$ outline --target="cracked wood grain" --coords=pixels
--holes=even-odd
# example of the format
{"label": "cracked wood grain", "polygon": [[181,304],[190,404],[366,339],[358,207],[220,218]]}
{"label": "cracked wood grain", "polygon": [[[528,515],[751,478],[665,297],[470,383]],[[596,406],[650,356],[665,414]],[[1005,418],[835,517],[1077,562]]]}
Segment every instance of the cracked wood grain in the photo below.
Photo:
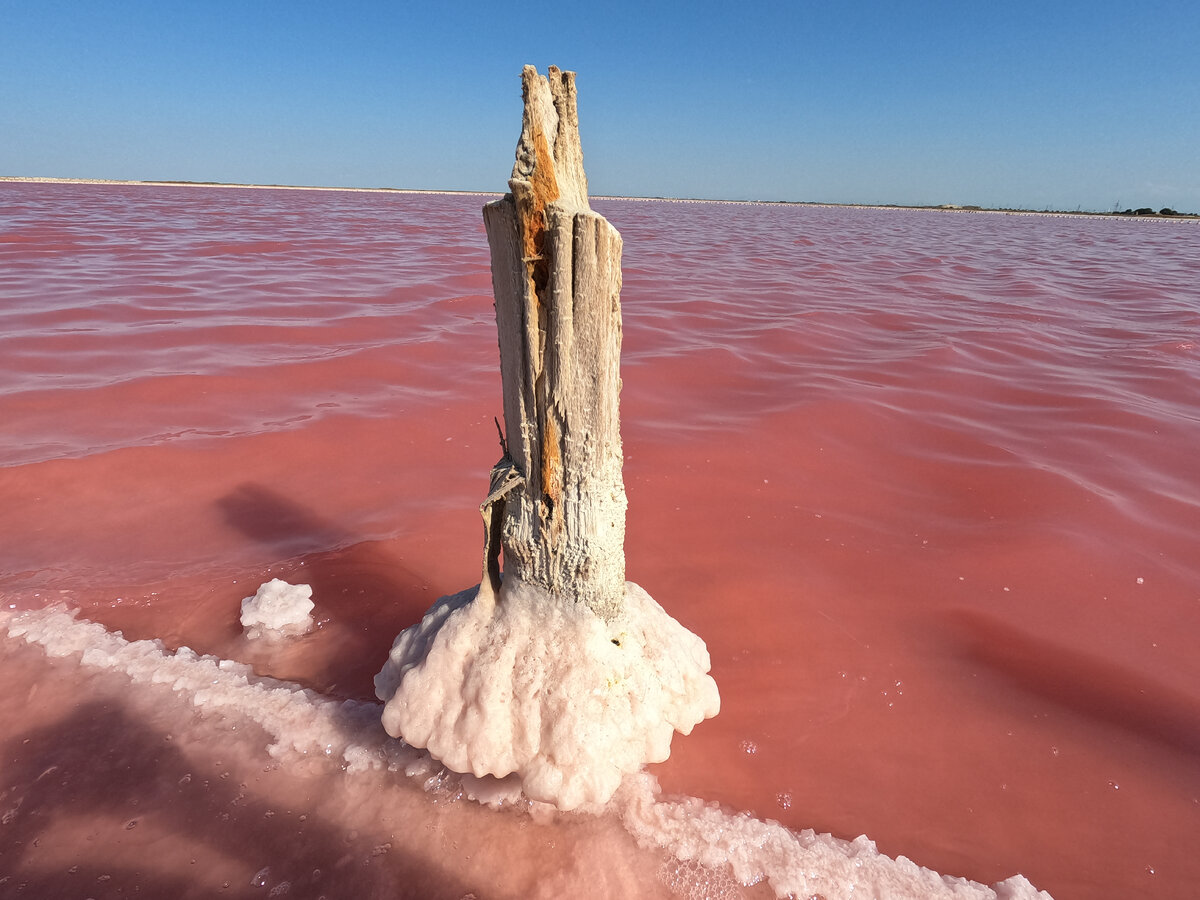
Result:
{"label": "cracked wood grain", "polygon": [[619,427],[621,236],[604,218],[590,209],[580,141],[574,74],[551,67],[545,77],[528,65],[522,73],[524,113],[508,195],[483,208],[492,264],[507,441],[483,510],[486,524],[485,582],[498,589],[497,539],[503,547],[504,570],[567,600],[584,603],[607,620],[618,609],[625,590],[624,555],[625,499]]}

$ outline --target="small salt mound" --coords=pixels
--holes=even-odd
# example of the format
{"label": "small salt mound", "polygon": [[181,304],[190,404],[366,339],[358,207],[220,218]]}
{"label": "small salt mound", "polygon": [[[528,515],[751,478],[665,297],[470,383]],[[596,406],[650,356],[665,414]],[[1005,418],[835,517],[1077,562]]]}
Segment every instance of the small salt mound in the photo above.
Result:
{"label": "small salt mound", "polygon": [[627,582],[623,609],[613,621],[604,621],[583,604],[564,603],[540,589],[509,576],[496,599],[476,587],[439,600],[419,623],[398,635],[387,662],[375,680],[377,697],[386,702],[381,720],[388,733],[424,749],[452,771],[501,777],[516,773],[527,797],[566,809],[608,802],[625,774],[668,758],[674,730],[687,735],[697,723],[718,713],[719,697],[705,643],[673,619],[639,586]]}
{"label": "small salt mound", "polygon": [[259,638],[265,636],[288,636],[304,633],[314,624],[310,614],[314,607],[311,586],[306,584],[293,585],[277,578],[259,586],[255,596],[242,599],[240,620],[248,638]]}

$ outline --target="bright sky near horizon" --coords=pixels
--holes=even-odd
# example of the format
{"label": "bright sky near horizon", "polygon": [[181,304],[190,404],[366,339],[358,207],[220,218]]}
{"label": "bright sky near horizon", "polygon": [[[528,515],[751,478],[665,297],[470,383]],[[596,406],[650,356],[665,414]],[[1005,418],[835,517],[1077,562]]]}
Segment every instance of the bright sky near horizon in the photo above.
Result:
{"label": "bright sky near horizon", "polygon": [[954,0],[810,2],[592,2],[543,4],[472,0],[455,3],[289,0],[115,0],[105,3],[0,0],[0,175],[504,191],[520,124],[520,68],[526,63],[578,71],[582,138],[592,194],[866,203],[941,204],[1098,210],[1146,206],[1200,213],[1200,4],[1192,0]]}

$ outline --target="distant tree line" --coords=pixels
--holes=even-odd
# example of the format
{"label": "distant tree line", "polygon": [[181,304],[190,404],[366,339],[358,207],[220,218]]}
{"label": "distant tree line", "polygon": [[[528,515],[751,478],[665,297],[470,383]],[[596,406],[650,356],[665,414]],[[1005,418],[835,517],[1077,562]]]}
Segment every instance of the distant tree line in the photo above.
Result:
{"label": "distant tree line", "polygon": [[1164,207],[1156,211],[1152,208],[1146,207],[1136,209],[1128,208],[1122,211],[1113,210],[1115,215],[1136,216],[1158,215],[1161,216],[1176,216],[1181,214],[1177,211],[1168,207]]}

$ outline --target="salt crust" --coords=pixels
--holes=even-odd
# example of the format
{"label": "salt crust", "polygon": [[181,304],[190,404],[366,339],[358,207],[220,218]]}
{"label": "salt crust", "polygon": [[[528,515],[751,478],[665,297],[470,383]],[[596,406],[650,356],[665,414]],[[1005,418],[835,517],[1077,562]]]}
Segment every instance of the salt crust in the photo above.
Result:
{"label": "salt crust", "polygon": [[[10,637],[42,648],[50,658],[78,655],[81,668],[124,673],[133,683],[170,688],[184,701],[207,712],[245,717],[261,726],[272,738],[265,751],[274,758],[289,762],[315,756],[332,760],[350,774],[384,769],[420,779],[427,791],[473,799],[494,806],[520,799],[512,781],[450,774],[426,754],[387,736],[381,727],[379,704],[334,700],[287,682],[255,676],[247,664],[197,654],[184,646],[172,653],[159,640],[128,641],[60,605],[20,612],[0,611],[0,627]],[[1038,891],[1019,875],[989,887],[963,879],[943,876],[899,856],[894,860],[880,854],[865,836],[850,842],[808,830],[793,833],[779,823],[722,811],[717,804],[693,798],[660,799],[656,778],[644,772],[626,777],[607,808],[642,847],[659,847],[680,860],[716,873],[728,866],[736,880],[747,885],[767,880],[777,897],[808,897],[818,893],[828,900],[1051,900],[1049,893]],[[704,871],[686,895],[707,896]],[[676,881],[686,874],[689,867],[677,867]]]}
{"label": "salt crust", "polygon": [[260,725],[273,739],[266,749],[273,758],[294,758],[299,755],[319,755],[339,760],[349,771],[404,767],[418,755],[414,750],[389,738],[378,724],[379,705],[352,700],[336,701],[294,684],[256,675],[247,664],[196,653],[186,646],[171,652],[158,640],[127,641],[120,632],[109,632],[100,624],[76,619],[77,613],[60,605],[0,617],[10,637],[41,646],[49,657],[68,657],[78,653],[81,667],[124,673],[135,684],[164,685],[204,711],[244,715]]}
{"label": "salt crust", "polygon": [[377,697],[386,702],[381,720],[387,732],[429,752],[452,771],[501,778],[516,774],[527,797],[567,810],[608,803],[626,775],[668,758],[674,730],[687,735],[698,722],[718,714],[720,703],[716,684],[708,674],[711,659],[703,642],[665,612],[642,588],[628,581],[620,613],[607,622],[582,603],[563,603],[542,589],[509,576],[497,596],[476,587],[439,600],[419,623],[397,636],[388,661],[375,680]]}
{"label": "salt crust", "polygon": [[966,879],[942,875],[900,856],[893,859],[879,853],[874,842],[862,835],[850,842],[806,829],[795,833],[777,822],[759,820],[747,813],[731,815],[715,804],[691,797],[665,801],[657,798],[657,785],[643,782],[652,777],[645,774],[628,778],[613,802],[624,826],[642,847],[655,846],[667,849],[681,860],[691,860],[713,870],[729,865],[735,879],[744,885],[767,879],[778,897],[823,897],[827,900],[924,900],[1053,900],[1048,893],[1037,890],[1024,876],[1013,876],[990,887]]}
{"label": "salt crust", "polygon": [[253,596],[242,599],[240,620],[249,638],[260,638],[266,636],[289,636],[303,633],[312,627],[313,620],[310,614],[314,607],[311,586],[305,584],[293,585],[276,578],[261,585]]}

